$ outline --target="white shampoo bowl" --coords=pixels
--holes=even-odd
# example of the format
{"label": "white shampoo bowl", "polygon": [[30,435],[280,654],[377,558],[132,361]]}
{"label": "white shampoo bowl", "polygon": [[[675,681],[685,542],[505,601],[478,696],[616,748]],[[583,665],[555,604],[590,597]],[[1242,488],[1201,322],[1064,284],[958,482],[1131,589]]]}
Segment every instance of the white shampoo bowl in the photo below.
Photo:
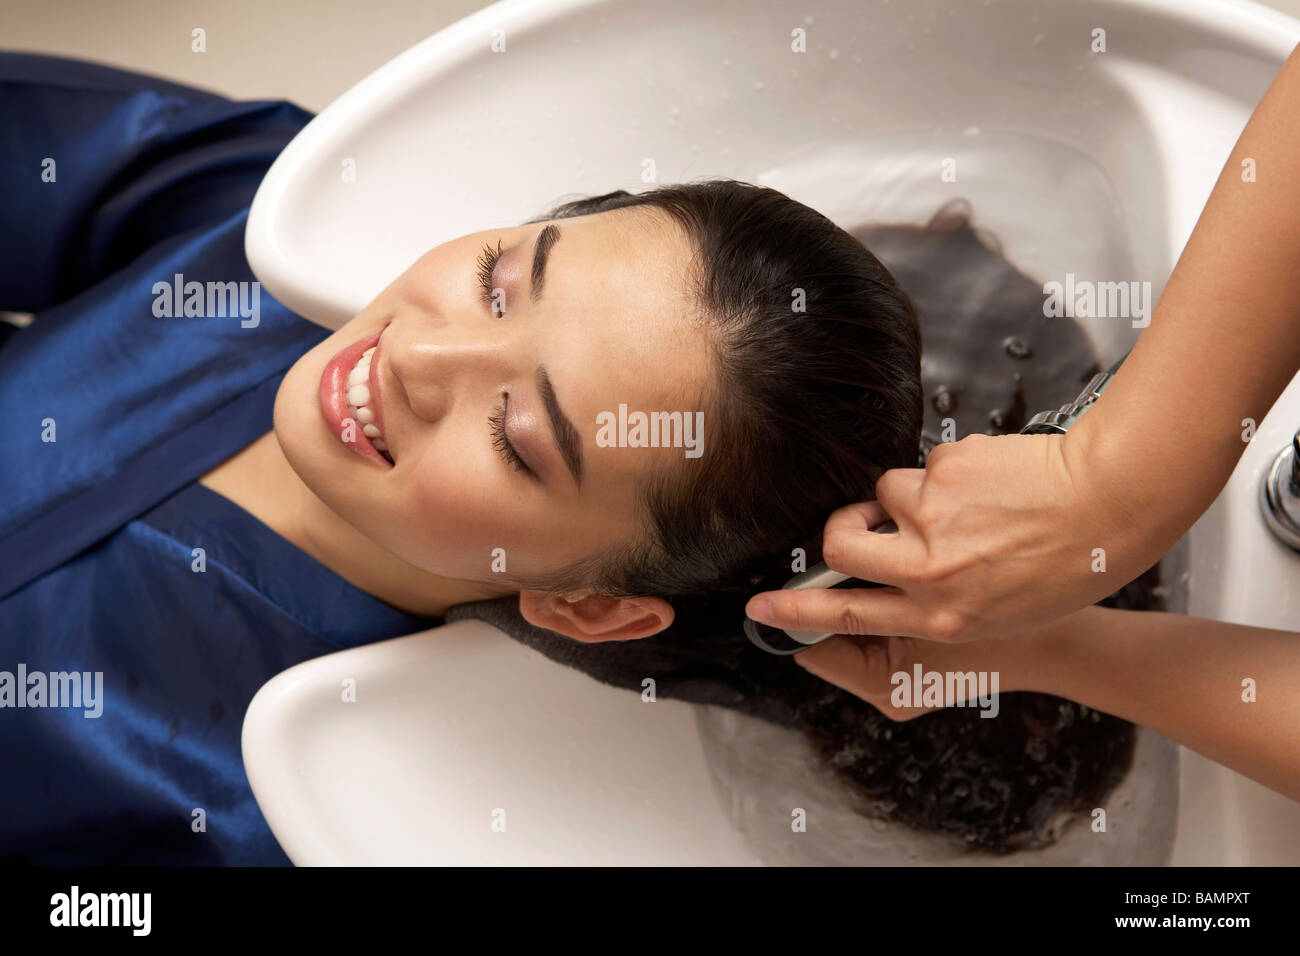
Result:
{"label": "white shampoo bowl", "polygon": [[[977,225],[996,233],[1008,258],[1031,277],[1151,281],[1158,294],[1251,110],[1300,36],[1300,23],[1252,4],[1197,0],[930,2],[834,0],[809,6],[733,1],[508,0],[477,13],[419,44],[361,82],[312,121],[273,164],[254,201],[247,230],[248,259],[268,291],[292,309],[331,326],[345,322],[427,249],[467,232],[520,223],[569,196],[717,175],[776,186],[850,228],[871,221],[922,221],[952,197],[971,200]],[[768,813],[798,799],[836,815],[835,798],[770,778],[801,766],[793,780],[815,779],[793,734],[729,713],[671,701],[647,702],[553,663],[483,623],[466,622],[305,662],[268,681],[248,707],[242,736],[247,773],[263,813],[295,863],[523,863],[736,864],[847,861],[842,834],[819,833],[816,811],[802,843]],[[1143,731],[1136,766],[1114,800],[1113,827],[1106,841],[1073,835],[1048,854],[1023,854],[1002,862],[1300,863],[1300,807],[1186,751],[1179,800],[1175,747]],[[1174,609],[1249,623],[1295,627],[1300,560],[1268,539],[1254,503],[1256,473],[1300,420],[1300,392],[1295,384],[1262,428],[1221,500],[1166,562]],[[890,833],[855,844],[847,862],[958,862],[923,838]],[[1127,320],[1088,322],[1103,365],[1120,357],[1139,334]],[[1092,51],[1097,29],[1105,30],[1106,52]],[[801,29],[807,52],[791,50]],[[340,697],[350,679],[356,702]]]}

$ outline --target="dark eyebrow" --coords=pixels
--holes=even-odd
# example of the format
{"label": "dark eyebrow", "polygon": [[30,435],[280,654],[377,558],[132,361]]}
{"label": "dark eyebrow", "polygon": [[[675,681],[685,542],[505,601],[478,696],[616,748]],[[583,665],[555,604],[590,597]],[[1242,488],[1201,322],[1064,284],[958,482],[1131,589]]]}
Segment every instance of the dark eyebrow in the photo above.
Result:
{"label": "dark eyebrow", "polygon": [[536,382],[550,421],[561,456],[577,484],[581,486],[582,474],[581,440],[577,430],[560,408],[547,372],[544,366],[538,366],[536,372]]}
{"label": "dark eyebrow", "polygon": [[542,295],[546,266],[551,249],[560,236],[559,227],[552,223],[544,228],[539,234],[536,241],[535,250],[531,271],[531,288],[530,297],[532,302],[536,303]]}

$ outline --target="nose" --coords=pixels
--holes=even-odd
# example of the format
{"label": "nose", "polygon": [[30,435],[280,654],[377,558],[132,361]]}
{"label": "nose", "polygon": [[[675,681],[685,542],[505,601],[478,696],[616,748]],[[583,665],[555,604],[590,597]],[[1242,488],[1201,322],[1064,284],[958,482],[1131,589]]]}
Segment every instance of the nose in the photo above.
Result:
{"label": "nose", "polygon": [[434,319],[392,324],[383,335],[383,350],[387,352],[386,364],[415,416],[429,422],[439,421],[449,413],[457,395],[492,391],[504,384],[516,380],[521,367],[515,346],[507,334],[484,334],[482,330]]}

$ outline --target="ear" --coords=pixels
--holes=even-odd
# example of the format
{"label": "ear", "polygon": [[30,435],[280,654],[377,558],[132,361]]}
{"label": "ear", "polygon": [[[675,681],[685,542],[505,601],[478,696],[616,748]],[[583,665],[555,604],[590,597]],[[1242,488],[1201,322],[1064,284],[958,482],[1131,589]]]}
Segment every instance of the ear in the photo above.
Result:
{"label": "ear", "polygon": [[590,642],[639,639],[658,633],[670,625],[675,617],[672,606],[658,597],[610,598],[587,594],[564,596],[543,591],[523,590],[519,594],[520,613],[532,625],[557,632],[579,641]]}

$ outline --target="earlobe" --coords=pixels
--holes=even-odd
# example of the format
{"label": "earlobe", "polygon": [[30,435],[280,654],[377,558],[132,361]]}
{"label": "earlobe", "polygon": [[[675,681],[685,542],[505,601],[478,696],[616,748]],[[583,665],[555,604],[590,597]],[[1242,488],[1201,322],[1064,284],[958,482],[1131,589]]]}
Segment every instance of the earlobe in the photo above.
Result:
{"label": "earlobe", "polygon": [[658,597],[611,598],[588,594],[575,600],[557,594],[523,589],[519,595],[519,607],[522,616],[531,624],[585,642],[640,639],[660,632],[672,624],[674,614],[672,606]]}

